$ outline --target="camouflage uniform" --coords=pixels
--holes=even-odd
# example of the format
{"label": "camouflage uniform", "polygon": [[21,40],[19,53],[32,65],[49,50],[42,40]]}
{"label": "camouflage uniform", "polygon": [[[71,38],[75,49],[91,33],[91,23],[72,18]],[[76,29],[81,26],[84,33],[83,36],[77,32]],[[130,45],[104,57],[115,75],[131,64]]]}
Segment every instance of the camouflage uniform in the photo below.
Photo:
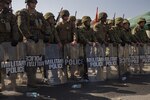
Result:
{"label": "camouflage uniform", "polygon": [[77,30],[82,24],[81,19],[76,19],[75,26]]}
{"label": "camouflage uniform", "polygon": [[[68,20],[69,15],[70,15],[68,10],[62,10],[60,13],[61,19],[62,17],[62,22],[59,22],[56,26],[56,28],[58,35],[60,39],[61,45],[62,43],[62,49],[61,47],[62,51],[62,56],[64,59],[69,57],[69,53],[68,55],[69,52],[67,50],[67,45],[74,41],[76,38],[75,29],[75,25],[74,25],[69,21]],[[64,64],[63,69],[60,73],[62,74],[60,75],[62,83],[66,82],[67,77],[68,79],[67,66],[65,66]]]}
{"label": "camouflage uniform", "polygon": [[[27,47],[25,51],[26,51],[27,55],[33,56],[40,55],[44,55],[44,46],[45,46],[43,42],[48,42],[49,33],[48,33],[46,25],[47,25],[47,23],[42,14],[38,12],[34,9],[31,9],[34,11],[30,11],[29,9],[23,9],[17,12],[17,22],[19,29],[20,32],[27,41],[23,41],[26,42],[26,47]],[[36,83],[36,69],[38,68],[29,67],[31,68],[27,68],[28,84],[28,86],[34,87]],[[25,3],[27,3],[27,6],[30,7],[30,4],[33,3],[36,5],[37,4],[37,0],[25,0]]]}
{"label": "camouflage uniform", "polygon": [[[132,30],[134,31],[132,31],[136,38],[141,44],[138,48],[139,53],[138,51],[139,55],[145,55],[146,51],[147,44],[150,43],[150,38],[147,36],[146,31],[144,27],[145,23],[146,25],[146,20],[143,18],[139,18],[139,20],[137,24],[139,24]],[[140,62],[140,67],[139,71],[142,72],[143,72],[142,68],[145,66]],[[137,70],[136,68],[135,70]]]}
{"label": "camouflage uniform", "polygon": [[[119,17],[115,19],[115,25],[116,26],[112,27],[112,33],[114,37],[114,40],[111,40],[115,43],[119,43],[122,45],[116,46],[117,51],[116,49],[117,52],[116,53],[117,57],[125,57],[125,45],[126,43],[130,43],[130,41],[125,32],[123,29],[123,19],[120,17]],[[126,68],[125,68],[124,64],[119,64],[118,69],[119,73],[119,77],[122,75],[126,72]]]}
{"label": "camouflage uniform", "polygon": [[[55,27],[55,23],[56,23],[54,18],[56,17],[52,14],[54,13],[48,12],[44,15],[45,20],[46,20],[48,25],[46,26],[50,26],[48,28],[48,32],[50,33],[49,40],[45,47],[45,59],[55,58],[57,54],[56,55],[55,53],[57,53],[58,52],[54,52],[52,51],[56,51],[55,48],[57,44],[57,48],[59,46],[60,46],[60,41],[59,37],[57,33],[57,31]],[[48,70],[45,65],[44,70],[44,77],[47,81],[48,78],[49,83],[52,84],[56,84],[60,83],[60,81],[58,77],[58,69],[54,69]],[[53,54],[49,54],[52,53],[55,55],[53,56],[50,55],[54,55]],[[49,74],[50,72],[51,74],[51,75]],[[57,43],[59,44],[58,46]]]}
{"label": "camouflage uniform", "polygon": [[[105,12],[101,12],[100,14],[99,12],[99,20],[98,18],[99,22],[95,24],[93,28],[95,32],[95,36],[97,40],[100,44],[100,47],[98,49],[100,53],[99,56],[101,57],[105,57],[106,53],[106,47],[108,43],[108,34],[109,28],[107,24],[106,25],[107,15]],[[98,68],[97,77],[97,79],[101,80],[105,80],[106,76],[103,71],[104,71],[104,67],[102,66],[98,66],[101,68]]]}
{"label": "camouflage uniform", "polygon": [[96,42],[96,39],[94,35],[94,31],[90,26],[91,18],[88,16],[83,16],[82,19],[82,24],[79,28],[77,34],[78,32],[78,43],[84,44],[83,45],[84,59],[84,70],[82,78],[88,80],[88,67],[86,61],[86,44],[92,45],[92,42]]}
{"label": "camouflage uniform", "polygon": [[[19,37],[17,25],[16,20],[16,18],[14,14],[13,16],[12,9],[9,8],[10,3],[11,5],[11,0],[0,0],[0,5],[1,9],[0,14],[0,62],[2,61],[6,61],[17,60],[17,57],[16,46],[18,43]],[[5,89],[4,79],[6,75],[7,74],[10,76],[11,81],[13,89],[15,90],[16,83],[15,78],[16,80],[16,74],[12,74],[10,73],[5,73],[5,69],[0,69],[0,80],[2,83],[2,89]]]}

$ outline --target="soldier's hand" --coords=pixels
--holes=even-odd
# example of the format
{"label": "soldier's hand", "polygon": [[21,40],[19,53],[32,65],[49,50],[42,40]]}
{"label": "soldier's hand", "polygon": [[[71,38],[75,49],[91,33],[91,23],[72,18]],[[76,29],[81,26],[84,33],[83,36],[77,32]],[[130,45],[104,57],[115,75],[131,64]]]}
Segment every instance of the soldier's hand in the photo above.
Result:
{"label": "soldier's hand", "polygon": [[49,37],[47,36],[45,36],[43,40],[44,43],[48,43],[49,41]]}
{"label": "soldier's hand", "polygon": [[92,42],[88,42],[88,43],[91,47],[93,44]]}
{"label": "soldier's hand", "polygon": [[74,41],[70,44],[73,46],[77,45],[77,43],[78,42]]}
{"label": "soldier's hand", "polygon": [[115,41],[113,44],[114,48],[115,47],[118,45]]}
{"label": "soldier's hand", "polygon": [[125,47],[123,46],[125,46],[125,42],[121,42],[121,46]]}
{"label": "soldier's hand", "polygon": [[58,44],[61,49],[62,47],[62,43],[60,41]]}
{"label": "soldier's hand", "polygon": [[28,37],[36,43],[40,40],[38,38],[34,36],[32,36]]}
{"label": "soldier's hand", "polygon": [[143,47],[145,45],[142,43],[140,43],[140,46]]}
{"label": "soldier's hand", "polygon": [[26,43],[27,41],[27,39],[24,35],[23,40],[23,42]]}
{"label": "soldier's hand", "polygon": [[11,42],[11,46],[15,46],[13,47],[17,46],[18,42],[19,41],[13,40]]}

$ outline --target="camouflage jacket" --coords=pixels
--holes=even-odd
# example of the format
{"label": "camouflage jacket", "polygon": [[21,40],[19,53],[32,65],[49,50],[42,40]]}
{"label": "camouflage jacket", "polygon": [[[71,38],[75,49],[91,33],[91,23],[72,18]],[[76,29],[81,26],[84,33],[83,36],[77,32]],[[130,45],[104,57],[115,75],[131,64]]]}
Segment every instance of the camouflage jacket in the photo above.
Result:
{"label": "camouflage jacket", "polygon": [[73,27],[71,23],[67,21],[68,22],[63,23],[65,22],[60,22],[56,25],[56,29],[61,42],[63,44],[72,42],[74,38],[75,35],[76,37],[75,29],[74,25]]}
{"label": "camouflage jacket", "polygon": [[149,37],[147,36],[146,31],[143,27],[142,29],[138,24],[133,30],[134,31],[132,31],[135,36],[137,40],[143,43],[149,43],[150,41]]}
{"label": "camouflage jacket", "polygon": [[60,42],[60,40],[56,29],[54,25],[50,25],[48,22],[48,26],[50,26],[46,28],[48,28],[48,32],[50,33],[49,39],[49,43],[56,43]]}
{"label": "camouflage jacket", "polygon": [[43,14],[36,11],[30,14],[27,9],[23,9],[21,10],[16,12],[17,20],[17,22],[20,33],[28,39],[29,38],[32,36],[34,36],[40,39],[43,39],[45,35],[48,35],[47,24],[46,20],[44,19]]}
{"label": "camouflage jacket", "polygon": [[110,29],[110,34],[112,35],[113,39],[114,42],[119,43],[123,43],[121,42],[127,43],[131,42],[130,41],[126,34],[125,35],[125,30],[124,32],[122,27],[113,26],[115,27],[112,27],[111,31]]}
{"label": "camouflage jacket", "polygon": [[19,37],[18,30],[17,26],[16,19],[15,15],[12,14],[12,12],[9,12],[5,13],[1,12],[0,15],[0,43],[4,42],[8,42],[13,41],[13,40],[18,41]]}
{"label": "camouflage jacket", "polygon": [[103,23],[100,22],[96,23],[93,27],[94,32],[95,30],[95,36],[98,42],[101,43],[107,42],[109,40],[108,37],[109,33],[108,35],[109,27],[105,24],[101,24]]}
{"label": "camouflage jacket", "polygon": [[89,42],[97,42],[97,40],[95,36],[94,37],[95,34],[93,29],[91,28],[87,29],[83,24],[82,26],[80,26],[77,33],[78,33],[78,42],[84,44],[88,43]]}

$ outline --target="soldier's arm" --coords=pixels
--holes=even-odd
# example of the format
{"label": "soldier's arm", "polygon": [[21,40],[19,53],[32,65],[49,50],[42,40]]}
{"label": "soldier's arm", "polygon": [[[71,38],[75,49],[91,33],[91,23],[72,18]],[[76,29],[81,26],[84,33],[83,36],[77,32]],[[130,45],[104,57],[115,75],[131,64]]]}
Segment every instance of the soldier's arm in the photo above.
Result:
{"label": "soldier's arm", "polygon": [[19,40],[19,35],[20,37],[18,30],[16,19],[16,16],[12,14],[11,23],[12,31],[11,29],[12,35],[14,37],[12,37],[14,41],[18,42]]}
{"label": "soldier's arm", "polygon": [[95,33],[95,37],[96,37],[98,42],[103,43],[105,42],[105,38],[102,37],[101,32],[103,32],[102,27],[101,25],[97,23],[97,25],[96,23],[93,27],[93,29]]}
{"label": "soldier's arm", "polygon": [[18,28],[21,34],[27,38],[31,37],[30,36],[29,26],[29,22],[27,16],[25,12],[20,11],[18,12],[17,13],[17,22]]}
{"label": "soldier's arm", "polygon": [[54,32],[55,40],[59,43],[61,43],[60,39],[56,30],[56,28]]}

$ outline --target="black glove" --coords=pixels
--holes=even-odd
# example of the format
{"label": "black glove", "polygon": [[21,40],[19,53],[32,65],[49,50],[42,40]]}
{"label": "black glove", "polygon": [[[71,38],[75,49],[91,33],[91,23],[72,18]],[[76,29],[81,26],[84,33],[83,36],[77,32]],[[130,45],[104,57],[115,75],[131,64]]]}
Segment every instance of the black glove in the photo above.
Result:
{"label": "black glove", "polygon": [[34,41],[36,44],[39,40],[38,37],[34,36],[30,36],[30,39]]}
{"label": "black glove", "polygon": [[121,42],[121,46],[125,47],[123,46],[125,46],[125,42]]}
{"label": "black glove", "polygon": [[17,46],[18,42],[19,41],[13,40],[11,42],[11,46],[15,46],[13,47]]}
{"label": "black glove", "polygon": [[45,36],[43,40],[44,43],[48,43],[49,41],[49,36]]}

